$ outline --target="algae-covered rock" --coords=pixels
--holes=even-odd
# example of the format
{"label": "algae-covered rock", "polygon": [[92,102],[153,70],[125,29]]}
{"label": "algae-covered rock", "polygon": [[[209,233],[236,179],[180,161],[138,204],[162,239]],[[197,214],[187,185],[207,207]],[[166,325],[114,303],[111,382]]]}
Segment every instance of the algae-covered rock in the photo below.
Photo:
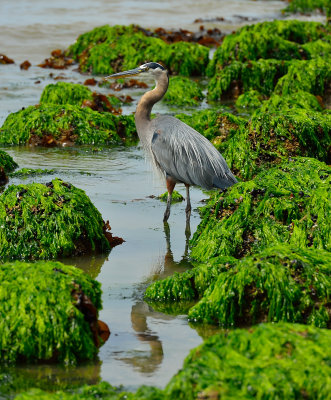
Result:
{"label": "algae-covered rock", "polygon": [[58,82],[55,84],[50,84],[45,87],[40,98],[40,104],[60,104],[58,105],[69,104],[84,107],[89,107],[99,112],[108,111],[112,112],[115,114],[121,114],[119,107],[121,103],[120,99],[113,95],[106,96],[92,91],[85,86],[66,82]]}
{"label": "algae-covered rock", "polygon": [[0,143],[5,144],[26,144],[52,146],[57,145],[69,145],[74,143],[81,144],[122,144],[120,143],[132,144],[137,142],[137,135],[133,116],[116,116],[110,113],[100,113],[89,108],[82,108],[78,106],[67,104],[60,105],[56,104],[46,104],[44,105],[28,107],[15,113],[9,114],[0,130]]}
{"label": "algae-covered rock", "polygon": [[[184,197],[177,191],[175,189],[172,194],[172,202],[180,202],[184,201]],[[162,201],[167,202],[168,194],[168,192],[166,192],[157,197],[157,198]]]}
{"label": "algae-covered rock", "polygon": [[294,250],[286,246],[280,246],[273,248],[268,248],[252,256],[227,263],[227,270],[223,269],[215,281],[205,292],[202,299],[188,313],[190,320],[207,322],[227,327],[253,324],[261,321],[275,322],[284,321],[311,324],[322,328],[331,326],[331,318],[329,305],[331,288],[331,253],[323,250],[309,249]]}
{"label": "algae-covered rock", "polygon": [[50,393],[39,389],[32,389],[15,397],[16,400],[29,400],[38,398],[38,400],[93,400],[97,399],[110,400],[167,400],[162,390],[155,387],[143,386],[139,387],[135,393],[125,391],[121,388],[117,388],[105,382],[98,383],[100,384],[90,386],[86,385],[77,390],[68,392],[60,391],[54,393]]}
{"label": "algae-covered rock", "polygon": [[50,259],[63,256],[86,254],[93,252],[106,252],[111,248],[107,239],[108,233],[100,213],[94,206],[83,190],[77,188],[57,178],[51,182],[44,184],[35,183],[23,185],[12,185],[7,188],[0,197],[0,224],[2,228],[0,232],[0,259],[4,260],[11,259]]}
{"label": "algae-covered rock", "polygon": [[194,106],[198,105],[204,97],[198,83],[186,77],[177,76],[177,77],[170,77],[169,87],[163,99],[166,103],[171,104],[178,106]]}
{"label": "algae-covered rock", "polygon": [[50,360],[68,364],[83,360],[94,359],[97,353],[97,346],[103,343],[98,331],[98,311],[101,307],[101,295],[100,284],[95,281],[82,271],[72,266],[66,266],[58,262],[42,262],[32,263],[15,262],[0,265],[0,357],[1,363],[13,363],[27,361]]}
{"label": "algae-covered rock", "polygon": [[318,10],[325,13],[327,16],[331,16],[331,5],[329,0],[289,0],[289,5],[282,11],[289,13],[309,13],[315,10]]}
{"label": "algae-covered rock", "polygon": [[222,66],[230,63],[236,60],[243,62],[252,60],[265,59],[290,60],[295,59],[305,59],[307,55],[302,47],[303,44],[309,42],[327,38],[331,29],[321,23],[293,20],[274,20],[276,21],[259,23],[254,25],[245,25],[233,34],[226,36],[222,44],[216,51],[213,59],[208,66],[208,75],[213,76],[216,71]]}
{"label": "algae-covered rock", "polygon": [[0,186],[1,186],[5,185],[8,181],[7,173],[12,171],[16,168],[18,167],[18,166],[11,156],[5,152],[1,150],[0,151]]}
{"label": "algae-covered rock", "polygon": [[[303,67],[299,66],[302,60],[313,59],[319,57],[324,58],[324,63],[327,63],[331,51],[330,28],[319,23],[298,21],[277,21],[260,23],[255,25],[245,26],[233,34],[226,37],[221,45],[217,50],[208,66],[207,73],[211,78],[208,88],[208,96],[212,99],[217,100],[224,94],[230,92],[235,87],[237,92],[245,92],[251,89],[257,90],[267,96],[271,95],[279,79],[286,75],[292,64],[294,73],[286,78],[291,81],[297,68],[304,69],[307,62],[303,63]],[[294,76],[299,85],[309,83],[312,75],[325,75],[325,69],[330,69],[329,64],[320,72],[322,61],[315,63],[308,63],[310,70],[309,74],[303,73],[301,77]]]}
{"label": "algae-covered rock", "polygon": [[191,241],[192,248],[191,257],[202,262],[221,255],[234,256],[238,258],[253,253],[271,245],[288,243],[298,248],[311,247],[330,250],[331,246],[330,224],[329,223],[331,210],[329,201],[331,172],[330,167],[314,159],[306,158],[299,158],[286,162],[259,174],[251,181],[238,183],[229,189],[226,193],[213,195],[206,206],[201,209],[201,215],[202,219]]}
{"label": "algae-covered rock", "polygon": [[331,253],[323,250],[309,249],[294,249],[285,245],[280,245],[276,247],[267,248],[258,253],[240,260],[224,256],[220,256],[210,264],[201,264],[181,274],[177,273],[163,280],[155,282],[146,289],[145,298],[152,307],[158,311],[162,311],[176,302],[178,310],[183,302],[185,307],[187,300],[201,300],[188,311],[189,320],[194,321],[220,325],[226,327],[245,325],[245,326],[264,321],[272,322],[285,321],[311,324],[320,327],[331,326],[331,318],[329,306],[331,285]]}
{"label": "algae-covered rock", "polygon": [[0,150],[0,168],[2,167],[5,172],[10,172],[16,169],[18,166],[16,162],[14,160],[9,154],[4,151]]}
{"label": "algae-covered rock", "polygon": [[194,400],[199,399],[275,399],[327,399],[331,390],[330,375],[331,371],[329,362],[331,356],[330,349],[331,331],[308,326],[289,324],[263,324],[248,330],[236,330],[213,336],[198,347],[192,350],[184,362],[183,368],[171,379],[164,391],[168,399]]}
{"label": "algae-covered rock", "polygon": [[257,90],[251,89],[239,96],[235,104],[237,108],[242,109],[240,108],[249,109],[255,109],[261,107],[263,98],[263,94],[262,96]]}
{"label": "algae-covered rock", "polygon": [[287,71],[290,64],[290,61],[281,61],[274,59],[259,59],[246,62],[233,61],[232,63],[221,68],[210,80],[208,87],[208,97],[213,100],[218,100],[224,94],[232,94],[234,98],[240,93],[255,89],[264,95],[268,96],[272,93],[277,82]]}
{"label": "algae-covered rock", "polygon": [[83,85],[70,83],[66,82],[58,82],[55,84],[50,84],[45,87],[41,95],[40,102],[42,104],[66,104],[77,105],[81,106],[85,100],[92,100],[92,91],[88,88]]}
{"label": "algae-covered rock", "polygon": [[162,62],[168,67],[171,73],[187,76],[194,75],[203,75],[207,66],[209,50],[207,47],[194,43],[181,42],[173,43],[169,45],[160,39],[155,37],[147,36],[142,28],[133,25],[127,26],[114,26],[104,25],[79,36],[74,44],[69,47],[67,54],[74,58],[79,64],[80,70],[84,72],[88,71],[97,74],[111,74],[111,73],[134,68],[146,62],[146,60]]}

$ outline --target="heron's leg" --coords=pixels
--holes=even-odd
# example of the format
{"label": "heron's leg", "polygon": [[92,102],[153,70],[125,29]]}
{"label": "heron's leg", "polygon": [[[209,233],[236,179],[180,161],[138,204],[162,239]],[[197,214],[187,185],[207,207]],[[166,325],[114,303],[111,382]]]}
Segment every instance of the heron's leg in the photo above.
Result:
{"label": "heron's leg", "polygon": [[187,205],[185,210],[186,212],[186,227],[185,232],[189,235],[191,234],[190,225],[191,207],[189,188],[189,185],[185,183],[186,189]]}
{"label": "heron's leg", "polygon": [[176,184],[176,181],[171,178],[172,177],[167,176],[166,181],[168,193],[167,204],[166,209],[164,215],[163,222],[167,222],[168,219],[170,215],[170,210],[171,206],[172,196],[173,191]]}

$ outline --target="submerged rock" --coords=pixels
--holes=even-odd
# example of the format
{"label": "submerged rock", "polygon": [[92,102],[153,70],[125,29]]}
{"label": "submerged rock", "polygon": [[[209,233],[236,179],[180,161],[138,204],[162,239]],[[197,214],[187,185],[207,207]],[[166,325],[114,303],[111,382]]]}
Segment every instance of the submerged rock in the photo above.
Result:
{"label": "submerged rock", "polygon": [[14,170],[18,167],[18,165],[10,155],[4,151],[0,150],[0,168],[3,168],[4,171],[8,173]]}
{"label": "submerged rock", "polygon": [[92,400],[96,397],[104,399],[153,400],[174,399],[185,400],[208,399],[246,399],[267,398],[273,400],[279,399],[310,398],[322,399],[327,398],[331,389],[329,384],[330,368],[328,361],[330,357],[330,347],[331,333],[327,330],[299,325],[284,324],[262,324],[249,330],[238,329],[230,332],[214,335],[197,348],[193,349],[185,360],[182,369],[174,376],[163,390],[151,387],[142,386],[134,393],[121,391],[104,382],[93,386],[87,386],[70,393],[61,391],[52,394],[39,390],[33,389],[16,397],[17,400],[26,400],[35,398],[42,399],[76,400],[77,399]]}
{"label": "submerged rock", "polygon": [[94,359],[97,353],[97,349],[110,335],[105,330],[106,325],[98,321],[98,312],[101,308],[101,293],[100,284],[76,267],[68,266],[58,262],[40,262],[34,263],[24,263],[20,262],[0,264],[0,313],[1,317],[0,330],[0,359],[2,364],[10,364],[25,361],[54,361],[67,364],[75,363],[79,360],[89,360]]}
{"label": "submerged rock", "polygon": [[187,300],[201,300],[189,309],[188,316],[190,321],[215,324],[227,327],[252,325],[258,322],[273,322],[284,321],[310,324],[320,327],[331,327],[331,318],[329,304],[329,295],[331,288],[330,269],[331,261],[331,253],[323,250],[309,249],[295,249],[285,245],[267,248],[258,253],[239,260],[230,257],[220,256],[211,263],[199,265],[190,270],[156,282],[147,288],[145,295],[148,302],[158,311],[163,310],[165,302],[170,307],[176,301],[179,311],[182,301],[185,308]]}
{"label": "submerged rock", "polygon": [[89,254],[93,252],[109,252],[111,235],[99,212],[94,206],[84,191],[55,178],[54,181],[44,184],[35,183],[23,185],[12,185],[7,188],[0,197],[0,225],[2,226],[0,238],[0,260],[19,259],[27,259],[31,260],[44,259],[51,259],[62,256]]}
{"label": "submerged rock", "polygon": [[173,377],[165,388],[165,392],[169,399],[181,399],[186,400],[205,399],[252,399],[261,398],[276,399],[313,398],[320,399],[327,398],[330,391],[329,375],[331,371],[328,362],[330,355],[330,343],[331,335],[330,331],[306,326],[290,324],[264,324],[248,330],[237,330],[215,335],[196,348],[192,350],[184,362],[183,368]]}
{"label": "submerged rock", "polygon": [[137,135],[133,116],[116,116],[110,113],[102,113],[78,106],[67,104],[43,104],[39,106],[30,106],[15,113],[9,114],[0,130],[0,144],[24,144],[50,146],[54,146],[59,145],[64,146],[76,144],[130,144],[137,143]]}
{"label": "submerged rock", "polygon": [[297,158],[260,173],[251,181],[238,183],[223,193],[213,195],[206,206],[201,209],[201,215],[202,219],[191,241],[192,250],[190,255],[196,260],[205,262],[212,258],[224,255],[234,256],[239,258],[273,245],[288,243],[298,248],[310,247],[329,250],[331,246],[330,223],[330,208],[329,195],[331,175],[331,168],[323,163],[311,158]]}
{"label": "submerged rock", "polygon": [[[172,203],[179,202],[185,201],[184,200],[184,198],[178,191],[174,190],[172,194]],[[157,197],[157,198],[162,201],[167,202],[168,194],[168,192],[166,192]]]}
{"label": "submerged rock", "polygon": [[69,47],[66,54],[79,62],[79,67],[82,72],[91,72],[94,74],[109,74],[123,70],[132,69],[145,62],[154,60],[165,64],[173,74],[178,74],[186,76],[197,75],[203,75],[207,66],[209,50],[207,47],[195,43],[181,42],[167,44],[159,38],[148,36],[144,30],[138,26],[122,26],[118,25],[114,26],[105,25],[92,30],[79,36],[74,44]]}
{"label": "submerged rock", "polygon": [[1,150],[0,151],[0,186],[4,185],[8,182],[8,178],[7,173],[12,171],[18,167],[18,166],[11,156],[5,152]]}

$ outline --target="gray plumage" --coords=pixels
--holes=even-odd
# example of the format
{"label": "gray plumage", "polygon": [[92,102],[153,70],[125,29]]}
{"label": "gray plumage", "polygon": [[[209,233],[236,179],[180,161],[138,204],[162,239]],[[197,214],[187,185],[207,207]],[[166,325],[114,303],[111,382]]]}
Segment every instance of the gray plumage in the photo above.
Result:
{"label": "gray plumage", "polygon": [[177,181],[191,185],[196,185],[208,190],[215,188],[226,188],[237,182],[230,170],[221,154],[216,149],[206,138],[189,126],[176,118],[164,115],[152,120],[148,128],[153,134],[151,142],[151,152],[159,168]]}
{"label": "gray plumage", "polygon": [[168,74],[164,67],[155,62],[144,64],[135,69],[115,74],[106,78],[114,78],[141,74],[153,76],[157,86],[143,95],[138,104],[135,115],[136,128],[142,144],[154,164],[165,177],[168,191],[168,198],[166,210],[164,216],[164,222],[168,220],[170,214],[171,198],[176,183],[184,183],[186,187],[187,201],[186,214],[187,230],[189,230],[189,222],[191,211],[191,206],[189,192],[189,185],[196,185],[205,189],[220,188],[226,188],[237,182],[223,157],[209,141],[202,135],[186,124],[174,117],[163,115],[151,119],[151,112],[153,105],[163,97],[167,90],[169,82]]}

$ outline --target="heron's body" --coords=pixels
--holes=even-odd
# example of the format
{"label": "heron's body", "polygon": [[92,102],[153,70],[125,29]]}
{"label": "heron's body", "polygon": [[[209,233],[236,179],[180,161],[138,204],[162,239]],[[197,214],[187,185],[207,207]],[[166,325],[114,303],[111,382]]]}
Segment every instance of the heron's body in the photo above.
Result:
{"label": "heron's body", "polygon": [[167,90],[169,82],[168,73],[159,63],[147,63],[136,69],[112,75],[111,77],[129,76],[139,74],[152,74],[156,82],[156,87],[143,95],[138,104],[135,115],[135,119],[138,135],[143,146],[157,168],[164,174],[167,183],[168,195],[167,207],[164,216],[166,222],[170,214],[171,196],[176,183],[184,183],[187,191],[187,205],[186,209],[187,223],[189,223],[191,208],[189,194],[189,186],[196,185],[206,189],[219,188],[226,188],[237,182],[221,154],[216,149],[206,138],[191,127],[174,117],[163,115],[151,119],[152,106],[163,97]]}

